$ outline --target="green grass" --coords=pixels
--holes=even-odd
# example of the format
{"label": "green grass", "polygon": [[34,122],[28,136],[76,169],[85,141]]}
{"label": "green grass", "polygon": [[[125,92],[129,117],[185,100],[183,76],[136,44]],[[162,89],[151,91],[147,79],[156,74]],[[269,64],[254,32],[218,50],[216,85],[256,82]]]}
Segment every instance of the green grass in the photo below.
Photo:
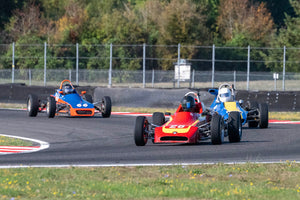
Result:
{"label": "green grass", "polygon": [[14,138],[3,136],[0,135],[0,146],[33,146],[33,143],[30,141],[23,140],[15,138]]}
{"label": "green grass", "polygon": [[299,121],[300,121],[300,112],[269,112],[269,119],[284,120]]}
{"label": "green grass", "polygon": [[115,167],[93,168],[38,168],[4,169],[0,170],[0,199],[96,199],[281,199],[300,199],[300,165],[292,162],[287,162],[280,164],[242,164],[228,165],[224,164],[191,166],[173,166],[151,167]]}

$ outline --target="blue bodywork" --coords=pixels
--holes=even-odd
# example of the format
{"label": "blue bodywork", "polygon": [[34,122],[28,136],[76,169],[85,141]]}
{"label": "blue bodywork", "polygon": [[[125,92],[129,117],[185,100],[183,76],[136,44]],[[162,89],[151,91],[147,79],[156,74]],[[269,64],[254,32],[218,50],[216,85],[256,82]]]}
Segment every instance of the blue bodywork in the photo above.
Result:
{"label": "blue bodywork", "polygon": [[67,103],[71,105],[72,108],[94,108],[94,105],[91,103],[85,100],[74,90],[74,92],[70,94],[64,95],[65,94],[61,94],[58,92],[62,90],[60,89],[58,89],[54,95],[56,99],[57,98],[58,98]]}
{"label": "blue bodywork", "polygon": [[[226,109],[223,102],[222,102],[218,100],[218,89],[209,89],[208,92],[213,95],[215,95],[215,96],[214,100],[211,105],[210,108],[215,111],[219,113],[218,114],[222,116],[225,122],[226,122],[229,116],[229,112]],[[242,108],[239,102],[235,100],[236,106],[239,110],[241,114],[242,121],[242,125],[243,125],[247,122],[247,118],[248,112]]]}

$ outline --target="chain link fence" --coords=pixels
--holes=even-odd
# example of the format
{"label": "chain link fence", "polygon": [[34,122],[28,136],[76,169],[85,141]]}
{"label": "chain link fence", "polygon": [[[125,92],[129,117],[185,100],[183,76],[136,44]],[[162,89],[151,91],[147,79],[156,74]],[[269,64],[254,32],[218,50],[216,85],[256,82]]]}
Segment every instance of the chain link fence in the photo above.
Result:
{"label": "chain link fence", "polygon": [[[300,55],[300,48],[275,48],[237,47],[196,46],[170,45],[99,45],[77,45],[33,44],[0,44],[0,83],[24,83],[30,85],[52,85],[57,86],[64,79],[70,79],[74,84],[110,87],[138,87],[161,88],[185,88],[189,87],[202,88],[217,87],[220,83],[227,82],[233,83],[237,89],[244,90],[300,90],[300,73],[287,72],[286,67],[295,71],[299,68],[300,59],[296,55]],[[175,65],[181,62],[182,58],[188,61],[191,67],[188,80],[175,79]],[[278,75],[274,77],[274,72],[268,72],[256,71],[267,65],[274,65]],[[177,73],[183,73],[179,69]]]}

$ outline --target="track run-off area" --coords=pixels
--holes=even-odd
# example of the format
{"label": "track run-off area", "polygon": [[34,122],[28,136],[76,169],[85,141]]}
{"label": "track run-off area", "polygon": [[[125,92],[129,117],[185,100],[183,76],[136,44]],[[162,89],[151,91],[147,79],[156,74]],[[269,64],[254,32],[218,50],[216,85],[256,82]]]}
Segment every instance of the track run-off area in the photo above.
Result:
{"label": "track run-off area", "polygon": [[113,113],[110,118],[94,117],[83,118],[59,116],[51,119],[48,118],[45,113],[39,113],[37,117],[28,117],[27,112],[23,110],[18,110],[0,109],[0,135],[5,135],[33,141],[35,145],[24,149],[21,154],[17,146],[12,152],[4,153],[6,147],[0,146],[0,168],[13,167],[39,167],[96,166],[136,166],[186,164],[231,163],[258,162],[266,163],[291,161],[300,162],[300,122],[280,121],[270,120],[269,128],[265,129],[249,129],[246,125],[243,129],[242,141],[238,143],[229,143],[227,137],[222,145],[212,145],[210,141],[204,141],[197,145],[177,144],[153,144],[150,140],[146,146],[138,147],[135,145],[133,137],[134,125],[137,113]]}

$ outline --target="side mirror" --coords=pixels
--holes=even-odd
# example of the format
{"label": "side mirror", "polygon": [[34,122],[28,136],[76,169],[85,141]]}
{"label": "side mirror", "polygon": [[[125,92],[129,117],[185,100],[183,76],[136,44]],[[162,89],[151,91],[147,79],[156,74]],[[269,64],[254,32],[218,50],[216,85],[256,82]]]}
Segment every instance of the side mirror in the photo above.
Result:
{"label": "side mirror", "polygon": [[86,91],[82,91],[81,93],[82,95],[86,94]]}

